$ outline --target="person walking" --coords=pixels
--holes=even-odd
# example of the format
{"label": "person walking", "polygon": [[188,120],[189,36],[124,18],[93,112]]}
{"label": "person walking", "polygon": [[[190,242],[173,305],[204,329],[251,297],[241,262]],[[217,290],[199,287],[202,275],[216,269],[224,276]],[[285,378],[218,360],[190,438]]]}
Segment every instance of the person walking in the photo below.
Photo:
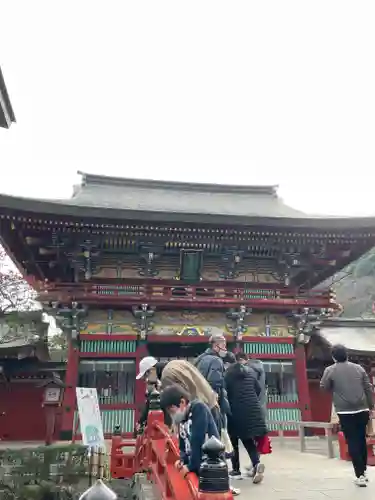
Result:
{"label": "person walking", "polygon": [[260,387],[259,401],[266,419],[267,417],[267,392],[266,375],[262,361],[261,361],[254,357],[250,356],[247,363],[247,366],[254,371],[255,375]]}
{"label": "person walking", "polygon": [[225,381],[231,412],[228,418],[228,429],[233,447],[233,452],[232,463],[233,469],[230,473],[231,477],[235,478],[242,479],[242,475],[240,467],[239,450],[239,440],[241,440],[249,456],[252,463],[252,468],[249,474],[255,484],[259,483],[263,480],[265,467],[260,461],[260,457],[256,445],[256,438],[264,437],[267,433],[265,418],[259,400],[259,396],[261,389],[253,371],[247,365],[247,355],[239,352],[236,356],[236,362],[227,369],[225,376]]}
{"label": "person walking", "polygon": [[196,359],[194,364],[215,392],[217,396],[222,418],[223,426],[226,427],[226,419],[230,412],[225,386],[224,378],[225,368],[224,361],[228,356],[225,336],[221,335],[217,336],[211,336],[209,340],[210,347]]}
{"label": "person walking", "polygon": [[326,368],[323,374],[320,384],[321,388],[332,393],[333,397],[333,403],[338,416],[341,428],[347,442],[348,448],[355,474],[355,483],[360,487],[366,487],[368,479],[366,474],[367,464],[367,454],[366,433],[371,411],[372,411],[374,406],[372,385],[366,372],[362,366],[348,361],[348,356],[347,349],[342,345],[335,345],[332,349],[332,356],[334,364]]}

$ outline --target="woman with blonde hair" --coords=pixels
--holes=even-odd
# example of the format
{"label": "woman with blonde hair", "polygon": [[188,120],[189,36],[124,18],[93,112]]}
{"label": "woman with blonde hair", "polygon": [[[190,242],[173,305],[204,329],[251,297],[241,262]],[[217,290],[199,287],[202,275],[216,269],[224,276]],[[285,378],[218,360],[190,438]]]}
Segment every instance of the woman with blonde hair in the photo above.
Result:
{"label": "woman with blonde hair", "polygon": [[222,428],[222,424],[220,410],[218,402],[217,395],[196,367],[186,360],[181,359],[177,359],[168,362],[165,366],[161,374],[161,386],[162,390],[171,385],[177,385],[183,388],[190,396],[191,400],[197,399],[206,404],[210,409],[220,434]]}

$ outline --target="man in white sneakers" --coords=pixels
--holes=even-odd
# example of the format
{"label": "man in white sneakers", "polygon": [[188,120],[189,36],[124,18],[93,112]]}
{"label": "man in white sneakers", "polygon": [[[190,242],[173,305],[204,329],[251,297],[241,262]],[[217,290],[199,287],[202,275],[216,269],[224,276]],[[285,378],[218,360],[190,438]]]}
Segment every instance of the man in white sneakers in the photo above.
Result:
{"label": "man in white sneakers", "polygon": [[340,422],[341,429],[346,439],[356,477],[355,482],[359,487],[366,487],[368,479],[366,475],[367,463],[367,454],[366,433],[371,411],[374,407],[372,386],[368,376],[362,366],[348,361],[348,356],[346,348],[342,345],[335,345],[332,349],[332,356],[334,364],[325,369],[320,385],[322,389],[332,392],[334,406]]}

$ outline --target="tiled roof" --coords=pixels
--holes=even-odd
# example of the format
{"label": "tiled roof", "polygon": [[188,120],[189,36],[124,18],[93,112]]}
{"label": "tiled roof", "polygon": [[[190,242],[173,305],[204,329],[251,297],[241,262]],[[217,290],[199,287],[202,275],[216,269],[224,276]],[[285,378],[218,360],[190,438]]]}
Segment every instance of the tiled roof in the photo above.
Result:
{"label": "tiled roof", "polygon": [[349,319],[345,320],[339,319],[337,320],[333,320],[323,325],[320,330],[320,335],[326,340],[329,345],[341,344],[351,351],[360,353],[369,352],[375,352],[375,320],[367,320]]}
{"label": "tiled roof", "polygon": [[286,206],[277,195],[275,186],[249,186],[187,183],[119,178],[91,175],[82,173],[82,184],[76,189],[72,199],[66,203],[78,206],[108,208],[120,210],[201,214],[253,217],[304,217],[303,213]]}
{"label": "tiled roof", "polygon": [[279,197],[275,186],[252,186],[188,183],[109,177],[79,173],[83,176],[81,184],[75,188],[72,198],[56,200],[24,198],[0,194],[0,210],[10,210],[13,214],[18,212],[48,216],[56,215],[77,217],[81,219],[98,219],[125,224],[140,222],[155,223],[179,223],[210,224],[232,226],[255,226],[259,229],[276,228],[314,230],[318,231],[325,230],[335,232],[345,230],[357,232],[375,230],[375,217],[325,217],[309,215],[285,205]]}

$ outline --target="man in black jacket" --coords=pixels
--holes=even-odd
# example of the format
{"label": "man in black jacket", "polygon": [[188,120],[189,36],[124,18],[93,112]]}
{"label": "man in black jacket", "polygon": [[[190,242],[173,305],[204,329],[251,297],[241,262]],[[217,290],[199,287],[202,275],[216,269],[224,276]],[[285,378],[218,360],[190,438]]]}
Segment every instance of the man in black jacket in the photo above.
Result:
{"label": "man in black jacket", "polygon": [[234,478],[242,478],[240,467],[239,452],[239,440],[241,440],[250,457],[252,464],[250,475],[253,479],[253,483],[259,483],[263,480],[264,470],[264,465],[260,463],[260,459],[256,445],[256,438],[264,437],[267,433],[264,413],[259,400],[261,389],[253,371],[246,366],[247,360],[246,354],[239,352],[236,356],[236,362],[229,367],[225,375],[225,380],[231,413],[228,419],[228,429],[233,447],[233,456],[232,461],[233,469],[230,474]]}

